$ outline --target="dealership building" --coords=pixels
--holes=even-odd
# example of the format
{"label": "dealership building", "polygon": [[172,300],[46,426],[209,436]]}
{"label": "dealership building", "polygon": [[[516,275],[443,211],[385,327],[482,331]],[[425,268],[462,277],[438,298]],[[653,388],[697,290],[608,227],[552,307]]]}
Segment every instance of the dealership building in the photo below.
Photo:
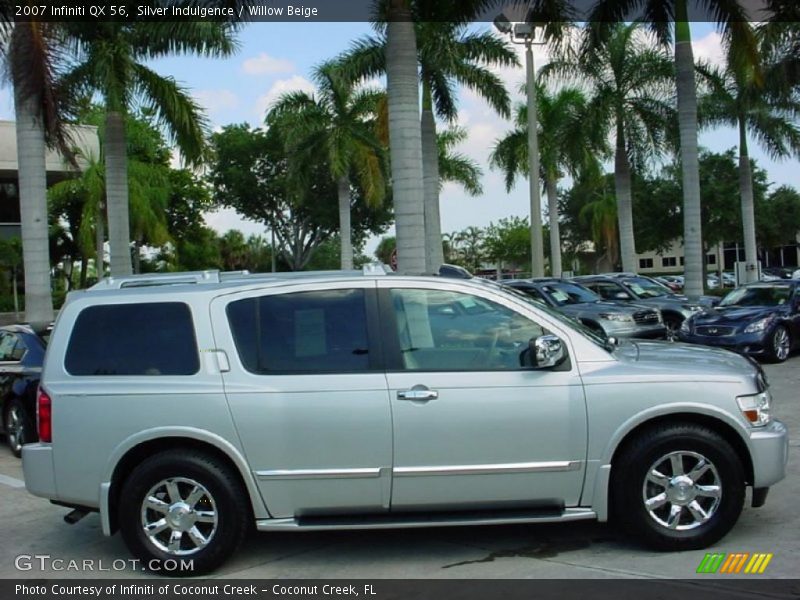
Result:
{"label": "dealership building", "polygon": [[[18,182],[18,165],[15,122],[0,120],[0,239],[7,239],[20,236],[20,212]],[[99,157],[99,142],[96,128],[89,126],[71,126],[70,137],[75,147],[79,149],[81,155]],[[48,186],[66,178],[75,172],[57,151],[48,150],[46,157],[47,180]]]}

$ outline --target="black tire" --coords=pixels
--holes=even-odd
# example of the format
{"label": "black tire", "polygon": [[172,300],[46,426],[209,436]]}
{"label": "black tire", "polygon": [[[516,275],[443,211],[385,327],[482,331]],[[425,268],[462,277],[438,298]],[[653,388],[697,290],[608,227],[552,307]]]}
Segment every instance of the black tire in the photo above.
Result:
{"label": "black tire", "polygon": [[[612,508],[614,521],[627,532],[646,545],[656,550],[667,551],[693,550],[707,547],[724,537],[736,523],[743,507],[745,495],[745,477],[741,461],[732,446],[716,432],[706,427],[692,424],[674,424],[657,426],[642,433],[623,449],[621,455],[612,466]],[[646,479],[651,470],[667,476],[667,481],[676,482],[675,475],[660,459],[678,451],[686,454],[680,459],[689,477],[697,454],[713,466],[694,481],[704,490],[695,499],[709,519],[703,522],[689,506],[681,505],[687,498],[678,497],[651,511],[645,505],[645,498],[654,498],[659,495],[660,484],[646,483]],[[665,499],[669,490],[677,496],[686,493],[691,500],[696,487],[683,488],[684,482],[677,480],[676,485],[663,486]],[[682,507],[676,518],[675,528],[669,528],[669,513],[675,505]],[[717,500],[706,495],[706,490],[710,490],[715,480],[722,493]]]}
{"label": "black tire", "polygon": [[792,344],[791,335],[788,330],[784,325],[777,325],[767,339],[767,348],[766,356],[769,362],[776,363],[782,363],[787,359],[791,351]]}
{"label": "black tire", "polygon": [[[185,449],[163,452],[147,459],[135,468],[123,485],[118,506],[119,526],[126,544],[133,555],[142,560],[142,567],[170,576],[189,576],[207,573],[218,567],[236,551],[252,525],[251,509],[247,492],[243,489],[239,480],[227,465],[217,458],[199,451]],[[171,518],[182,518],[180,514],[189,504],[178,505],[167,493],[166,481],[176,484],[181,500],[188,499],[193,489],[204,488],[207,493],[194,503],[185,524],[196,526],[201,535],[207,538],[207,544],[198,548],[188,531],[182,532],[176,549],[164,548],[172,531],[168,528],[153,538],[144,532],[144,520],[156,522],[162,514]],[[168,512],[163,508],[142,510],[144,501],[147,496],[155,496],[174,509]],[[210,514],[216,515],[214,523],[193,522],[199,515],[195,508],[208,518]],[[192,561],[191,568],[171,570],[176,563],[180,566],[182,560]],[[164,562],[171,559],[175,562]]]}
{"label": "black tire", "polygon": [[4,415],[4,428],[7,443],[12,452],[17,458],[21,457],[22,447],[24,444],[36,442],[37,438],[36,428],[32,416],[29,414],[24,405],[20,400],[15,398],[9,402]]}
{"label": "black tire", "polygon": [[669,341],[678,341],[678,333],[684,319],[676,315],[668,314],[663,316],[663,320],[665,328],[665,338]]}

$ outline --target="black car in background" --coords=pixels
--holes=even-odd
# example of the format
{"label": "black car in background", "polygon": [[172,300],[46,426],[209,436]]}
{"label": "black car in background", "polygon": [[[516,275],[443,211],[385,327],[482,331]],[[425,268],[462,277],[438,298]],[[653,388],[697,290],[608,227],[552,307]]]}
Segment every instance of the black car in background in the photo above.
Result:
{"label": "black car in background", "polygon": [[36,398],[46,346],[44,339],[27,325],[0,326],[0,415],[2,415],[2,430],[5,435],[7,443],[15,456],[20,457],[23,444],[37,442],[36,417]]}
{"label": "black car in background", "polygon": [[686,342],[726,348],[758,358],[776,362],[784,362],[792,350],[800,346],[800,281],[792,280],[753,283],[743,286],[727,294],[717,307],[695,314],[684,322],[679,331],[679,339]]}

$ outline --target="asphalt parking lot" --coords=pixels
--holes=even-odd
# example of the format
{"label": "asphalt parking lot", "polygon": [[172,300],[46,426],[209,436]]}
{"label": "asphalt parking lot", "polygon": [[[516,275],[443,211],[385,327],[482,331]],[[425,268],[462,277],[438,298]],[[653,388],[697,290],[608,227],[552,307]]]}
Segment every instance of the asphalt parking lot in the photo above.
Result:
{"label": "asphalt parking lot", "polygon": [[[609,525],[579,523],[558,525],[443,528],[416,530],[307,533],[255,534],[215,576],[242,578],[502,578],[708,578],[714,575],[696,575],[695,571],[706,552],[766,552],[775,554],[764,575],[750,577],[796,578],[800,572],[800,390],[800,355],[783,364],[766,366],[774,397],[774,414],[788,425],[791,435],[788,477],[771,490],[766,505],[759,509],[746,508],[736,528],[716,546],[705,551],[666,554],[647,551],[618,536]],[[109,568],[131,558],[119,535],[107,539],[101,534],[99,518],[93,513],[71,527],[62,520],[68,509],[53,506],[46,500],[29,495],[23,487],[21,464],[3,445],[0,460],[0,578],[153,577],[129,566],[123,570],[97,571],[40,569],[36,561],[23,561],[21,565],[31,564],[31,570],[20,571],[16,567],[20,555],[48,555],[53,559],[93,561],[93,567]]]}

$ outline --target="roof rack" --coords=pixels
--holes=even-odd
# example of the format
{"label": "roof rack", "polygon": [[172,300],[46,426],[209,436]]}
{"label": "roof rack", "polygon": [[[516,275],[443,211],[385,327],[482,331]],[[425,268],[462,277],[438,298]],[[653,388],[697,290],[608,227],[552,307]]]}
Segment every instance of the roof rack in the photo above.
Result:
{"label": "roof rack", "polygon": [[379,263],[368,263],[359,270],[298,271],[294,272],[262,273],[251,273],[247,270],[233,271],[206,270],[202,271],[167,273],[155,273],[121,276],[114,276],[102,279],[88,290],[104,290],[179,285],[213,284],[226,283],[296,279],[312,277],[350,277],[384,275],[391,273],[391,269],[386,265]]}

